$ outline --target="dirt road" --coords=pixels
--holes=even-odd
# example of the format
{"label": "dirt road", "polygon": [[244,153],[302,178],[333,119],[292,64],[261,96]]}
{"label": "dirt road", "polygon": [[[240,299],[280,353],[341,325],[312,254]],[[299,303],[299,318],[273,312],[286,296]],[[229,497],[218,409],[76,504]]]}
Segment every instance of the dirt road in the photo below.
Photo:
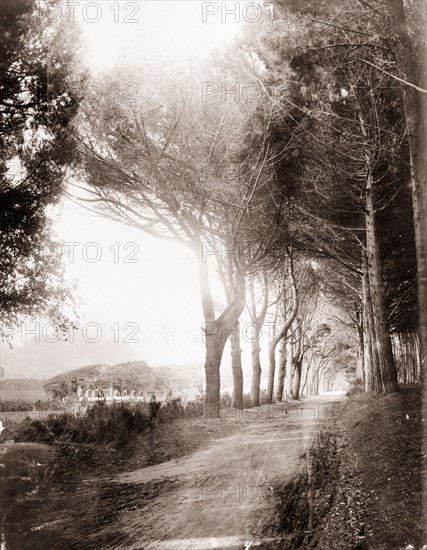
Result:
{"label": "dirt road", "polygon": [[308,400],[298,407],[279,405],[264,407],[257,412],[253,410],[244,411],[241,415],[228,414],[224,422],[241,422],[241,430],[237,434],[215,441],[206,449],[181,459],[119,475],[110,480],[122,488],[128,484],[134,485],[168,481],[168,490],[153,499],[142,509],[129,510],[117,517],[115,528],[130,535],[131,539],[121,544],[116,542],[110,548],[158,550],[254,549],[258,544],[257,533],[275,502],[274,485],[288,480],[297,469],[307,450],[328,404],[344,397],[330,394],[314,400]]}

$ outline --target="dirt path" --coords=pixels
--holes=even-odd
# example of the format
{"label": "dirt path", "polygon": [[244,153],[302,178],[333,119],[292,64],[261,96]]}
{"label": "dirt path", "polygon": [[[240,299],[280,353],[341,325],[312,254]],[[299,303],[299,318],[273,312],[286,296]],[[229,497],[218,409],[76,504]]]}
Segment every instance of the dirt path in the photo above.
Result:
{"label": "dirt path", "polygon": [[181,459],[119,475],[111,480],[121,486],[168,480],[168,491],[151,500],[143,509],[128,510],[117,518],[116,526],[108,525],[108,530],[115,528],[130,535],[133,542],[117,543],[109,548],[156,550],[196,550],[257,548],[256,534],[266,518],[275,500],[273,487],[277,481],[283,482],[290,478],[303,458],[318,427],[326,405],[343,397],[331,394],[315,400],[307,400],[298,408],[286,408],[281,405],[263,407],[262,412],[246,411],[240,419],[227,416],[226,422],[241,421],[242,429],[237,434],[215,441],[206,449]]}

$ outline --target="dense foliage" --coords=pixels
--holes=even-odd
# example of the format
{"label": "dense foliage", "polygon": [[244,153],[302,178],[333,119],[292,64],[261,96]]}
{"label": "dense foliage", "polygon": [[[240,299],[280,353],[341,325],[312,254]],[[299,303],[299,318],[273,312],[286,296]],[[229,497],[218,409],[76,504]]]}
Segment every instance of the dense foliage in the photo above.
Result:
{"label": "dense foliage", "polygon": [[66,170],[73,161],[75,149],[71,135],[71,124],[79,104],[79,87],[71,85],[71,73],[75,64],[76,44],[71,25],[56,23],[52,26],[53,18],[49,17],[55,7],[52,3],[23,0],[14,1],[0,0],[0,146],[2,153],[0,164],[0,309],[2,319],[2,332],[10,325],[15,325],[22,316],[44,315],[61,324],[65,321],[63,306],[70,303],[71,294],[64,282],[58,244],[54,240],[46,207],[61,198]]}
{"label": "dense foliage", "polygon": [[203,404],[201,400],[192,402],[184,409],[179,399],[170,400],[162,405],[152,397],[149,403],[115,403],[108,405],[103,402],[98,402],[89,407],[85,415],[74,415],[69,413],[53,414],[42,420],[25,419],[18,429],[16,436],[19,441],[34,441],[50,443],[61,441],[67,441],[79,443],[114,443],[119,446],[127,443],[135,436],[155,427],[156,422],[169,422],[181,418],[191,418],[203,416]]}

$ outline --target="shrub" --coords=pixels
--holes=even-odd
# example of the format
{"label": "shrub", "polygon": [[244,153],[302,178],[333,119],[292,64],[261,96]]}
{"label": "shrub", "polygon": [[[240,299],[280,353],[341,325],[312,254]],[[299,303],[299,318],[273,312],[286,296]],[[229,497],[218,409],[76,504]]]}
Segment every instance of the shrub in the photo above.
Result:
{"label": "shrub", "polygon": [[26,412],[34,410],[34,402],[23,400],[16,399],[18,400],[6,400],[1,402],[1,412],[17,412],[21,411]]}
{"label": "shrub", "polygon": [[33,420],[27,417],[20,425],[16,435],[17,435],[16,439],[19,441],[33,441],[45,443],[51,443],[54,441],[54,437],[45,421],[37,420],[39,419]]}
{"label": "shrub", "polygon": [[31,441],[64,444],[69,443],[87,444],[94,443],[101,444],[112,443],[116,448],[127,444],[134,436],[155,428],[157,422],[172,422],[177,419],[201,417],[203,413],[203,400],[199,399],[189,402],[185,410],[180,398],[170,399],[163,404],[159,403],[153,396],[149,403],[142,402],[130,403],[113,403],[108,405],[102,400],[88,407],[85,415],[74,415],[68,412],[60,412],[49,414],[44,420],[26,418],[18,428],[15,436],[18,441]]}
{"label": "shrub", "polygon": [[51,400],[42,400],[40,399],[35,402],[34,407],[36,410],[45,411],[57,411],[64,410],[65,407],[62,401],[53,399]]}
{"label": "shrub", "polygon": [[158,412],[159,412],[159,419],[161,422],[172,421],[177,418],[184,417],[184,408],[181,402],[181,398],[171,398],[166,401],[160,408]]}
{"label": "shrub", "polygon": [[253,406],[252,403],[252,399],[250,394],[248,393],[243,395],[243,407],[246,408],[250,408]]}
{"label": "shrub", "polygon": [[158,413],[161,406],[161,403],[157,401],[154,395],[154,393],[151,398],[149,403],[150,415],[150,421],[152,421],[156,418]]}
{"label": "shrub", "polygon": [[184,418],[201,418],[204,413],[204,397],[199,397],[196,399],[188,402],[184,410]]}

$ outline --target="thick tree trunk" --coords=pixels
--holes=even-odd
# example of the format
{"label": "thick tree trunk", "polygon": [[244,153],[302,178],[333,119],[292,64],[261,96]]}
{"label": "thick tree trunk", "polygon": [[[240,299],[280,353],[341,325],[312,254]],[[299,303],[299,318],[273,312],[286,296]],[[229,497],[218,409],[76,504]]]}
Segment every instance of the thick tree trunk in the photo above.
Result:
{"label": "thick tree trunk", "polygon": [[239,343],[238,332],[236,335],[232,334],[230,338],[232,363],[233,385],[232,407],[236,409],[243,409],[243,375],[241,357],[242,351],[240,347],[240,341]]}
{"label": "thick tree trunk", "polygon": [[363,385],[365,388],[365,379],[364,350],[365,346],[364,339],[364,333],[363,320],[362,313],[358,312],[356,315],[356,325],[358,340],[357,363],[356,373],[356,377],[362,380]]}
{"label": "thick tree trunk", "polygon": [[311,347],[308,359],[306,359],[305,363],[305,367],[303,370],[304,374],[303,379],[304,377],[304,381],[301,390],[301,394],[302,396],[306,395],[305,392],[307,387],[307,395],[309,395],[308,391],[309,392],[307,384],[308,384],[309,374],[311,374],[311,371],[310,371],[313,360],[313,350]]}
{"label": "thick tree trunk", "polygon": [[[286,342],[288,331],[286,331],[283,335],[282,339],[280,343],[280,348],[279,355],[280,359],[277,379],[276,386],[276,401],[282,401],[283,397],[285,376],[286,375],[287,363]],[[281,310],[282,318],[282,322],[285,323],[287,316],[286,289],[285,287],[283,290],[282,305]]]}
{"label": "thick tree trunk", "polygon": [[302,367],[301,362],[300,360],[297,360],[295,364],[293,381],[292,392],[293,399],[298,400],[300,395],[301,372]]}
{"label": "thick tree trunk", "polygon": [[[227,300],[226,314],[223,312],[222,327],[226,341],[230,337],[233,381],[232,408],[243,409],[243,374],[241,360],[240,335],[239,333],[240,329],[238,320],[243,310],[245,302],[245,277],[235,260],[233,254],[228,254],[226,262],[222,260],[217,262],[220,274]],[[230,243],[229,247],[232,251],[235,243]]]}
{"label": "thick tree trunk", "polygon": [[204,418],[215,418],[220,417],[220,366],[225,344],[225,340],[219,329],[215,334],[205,334],[205,348],[206,352],[205,367],[206,386],[205,397],[205,405]]}
{"label": "thick tree trunk", "polygon": [[364,337],[364,356],[365,378],[365,391],[369,392],[374,391],[380,391],[381,387],[381,375],[379,365],[377,349],[374,343],[376,338],[370,289],[366,250],[363,252],[362,260],[363,270],[363,277],[362,281],[363,295],[363,315]]}
{"label": "thick tree trunk", "polygon": [[379,233],[379,229],[375,210],[374,187],[374,180],[372,175],[368,170],[366,190],[366,204],[365,217],[367,258],[372,308],[374,316],[375,338],[374,343],[378,356],[380,371],[382,380],[382,391],[385,393],[390,393],[398,390],[397,373],[393,355],[386,308],[381,254]]}
{"label": "thick tree trunk", "polygon": [[[364,154],[366,171],[365,202],[366,253],[366,257],[362,258],[367,262],[370,295],[373,313],[373,325],[375,336],[372,332],[372,342],[376,350],[381,377],[382,389],[383,393],[390,393],[398,390],[397,373],[392,348],[385,298],[381,252],[379,226],[376,209],[376,195],[377,191],[376,184],[372,171],[372,162],[371,155],[366,145]],[[369,135],[361,113],[359,113],[360,130],[369,144]]]}
{"label": "thick tree trunk", "polygon": [[232,299],[230,303],[219,317],[215,319],[215,311],[210,288],[208,265],[199,257],[199,278],[202,307],[204,319],[203,333],[206,353],[205,360],[206,389],[205,394],[205,418],[220,417],[220,366],[222,357],[227,339],[236,329],[237,322],[243,308],[244,298],[244,274],[238,271],[235,274],[233,281]]}

